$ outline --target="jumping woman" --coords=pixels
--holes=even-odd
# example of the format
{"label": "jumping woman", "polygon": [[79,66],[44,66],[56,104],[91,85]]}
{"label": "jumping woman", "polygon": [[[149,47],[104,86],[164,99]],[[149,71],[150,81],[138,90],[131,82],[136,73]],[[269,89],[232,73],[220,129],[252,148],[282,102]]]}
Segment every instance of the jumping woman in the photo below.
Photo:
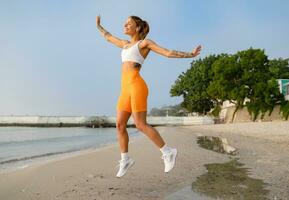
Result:
{"label": "jumping woman", "polygon": [[96,26],[105,39],[120,48],[122,48],[121,56],[122,60],[121,90],[118,99],[116,107],[117,115],[116,126],[121,154],[121,160],[119,160],[119,169],[115,177],[120,177],[124,175],[130,167],[134,165],[134,161],[128,154],[128,147],[129,139],[126,127],[128,119],[132,114],[136,128],[145,134],[150,139],[151,139],[160,150],[162,154],[161,159],[163,159],[165,167],[163,172],[169,172],[174,167],[177,154],[177,149],[168,146],[155,128],[146,123],[148,88],[146,83],[139,73],[141,66],[151,50],[163,56],[170,58],[191,58],[196,56],[200,53],[201,49],[200,45],[191,52],[185,52],[173,50],[169,50],[160,46],[150,39],[145,39],[145,38],[149,32],[149,26],[147,22],[136,16],[129,16],[125,22],[123,31],[130,37],[130,41],[120,39],[114,36],[106,30],[100,25],[100,16],[96,16]]}

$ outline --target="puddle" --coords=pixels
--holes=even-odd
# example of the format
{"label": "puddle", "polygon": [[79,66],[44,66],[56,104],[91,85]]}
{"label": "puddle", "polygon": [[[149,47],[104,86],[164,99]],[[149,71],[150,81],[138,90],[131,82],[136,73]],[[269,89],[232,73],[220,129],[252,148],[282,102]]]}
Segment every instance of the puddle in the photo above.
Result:
{"label": "puddle", "polygon": [[191,190],[198,193],[203,194],[209,197],[216,199],[244,200],[267,200],[266,196],[268,195],[269,191],[263,188],[267,185],[263,181],[259,179],[255,179],[248,176],[248,169],[244,167],[242,163],[238,162],[236,158],[230,161],[225,163],[218,163],[206,164],[205,167],[207,168],[208,172],[198,177],[196,181],[192,183]]}
{"label": "puddle", "polygon": [[164,200],[215,200],[215,198],[212,198],[205,195],[194,192],[191,188],[191,186],[188,186],[176,192],[171,194],[164,198]]}
{"label": "puddle", "polygon": [[[178,191],[167,196],[164,200],[176,200],[174,199],[183,200],[269,200],[267,197],[270,191],[264,188],[267,186],[261,179],[256,179],[249,177],[249,172],[248,168],[244,167],[244,164],[239,162],[237,158],[233,158],[229,156],[232,159],[228,162],[222,163],[213,163],[205,165],[207,172],[201,176],[197,177],[196,181],[189,186],[185,187]],[[203,148],[225,154],[236,155],[237,149],[229,145],[226,138],[222,138],[210,136],[198,136],[197,143]]]}
{"label": "puddle", "polygon": [[248,176],[248,169],[244,167],[242,163],[238,162],[237,159],[232,159],[231,161],[224,163],[218,163],[206,164],[205,166],[208,172],[198,177],[196,181],[192,183],[192,185],[184,188],[176,192],[171,194],[164,199],[167,200],[176,200],[174,199],[183,200],[245,200],[270,200],[266,197],[269,193],[269,190],[264,189],[266,185],[263,181],[259,179],[255,179]]}
{"label": "puddle", "polygon": [[237,153],[237,149],[229,145],[226,138],[222,138],[211,136],[198,136],[197,139],[197,143],[203,148],[217,152],[225,154],[236,155]]}

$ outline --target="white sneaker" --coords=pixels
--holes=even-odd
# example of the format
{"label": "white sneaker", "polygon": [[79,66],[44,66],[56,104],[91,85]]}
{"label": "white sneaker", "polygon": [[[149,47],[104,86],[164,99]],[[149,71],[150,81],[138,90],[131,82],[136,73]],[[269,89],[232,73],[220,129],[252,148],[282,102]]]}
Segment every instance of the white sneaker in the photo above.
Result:
{"label": "white sneaker", "polygon": [[134,165],[134,161],[133,159],[129,157],[128,159],[123,159],[119,160],[119,164],[115,167],[118,167],[119,165],[119,170],[116,176],[116,177],[120,177],[124,175],[130,167]]}
{"label": "white sneaker", "polygon": [[170,151],[162,155],[162,157],[161,157],[164,161],[165,167],[164,172],[168,172],[174,167],[176,159],[177,154],[177,150],[176,148],[172,148]]}

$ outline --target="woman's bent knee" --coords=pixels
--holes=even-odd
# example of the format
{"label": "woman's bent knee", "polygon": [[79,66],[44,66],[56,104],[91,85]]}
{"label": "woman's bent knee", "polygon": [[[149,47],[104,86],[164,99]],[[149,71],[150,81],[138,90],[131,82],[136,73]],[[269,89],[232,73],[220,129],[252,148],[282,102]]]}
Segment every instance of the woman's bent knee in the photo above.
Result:
{"label": "woman's bent knee", "polygon": [[120,132],[121,132],[125,131],[126,127],[126,124],[121,123],[117,122],[116,125],[117,130]]}
{"label": "woman's bent knee", "polygon": [[136,123],[135,125],[138,130],[141,131],[142,131],[146,128],[147,124],[145,123]]}

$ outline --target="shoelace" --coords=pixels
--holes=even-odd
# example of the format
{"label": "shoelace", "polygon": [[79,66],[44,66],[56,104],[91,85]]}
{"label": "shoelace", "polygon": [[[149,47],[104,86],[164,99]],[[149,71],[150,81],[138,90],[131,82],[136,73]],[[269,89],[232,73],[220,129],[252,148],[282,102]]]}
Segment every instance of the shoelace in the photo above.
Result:
{"label": "shoelace", "polygon": [[117,161],[120,163],[114,168],[118,168],[121,164],[124,164],[125,160],[121,160]]}
{"label": "shoelace", "polygon": [[161,157],[161,158],[166,160],[170,160],[171,156],[171,153],[165,153],[167,154],[163,154]]}

